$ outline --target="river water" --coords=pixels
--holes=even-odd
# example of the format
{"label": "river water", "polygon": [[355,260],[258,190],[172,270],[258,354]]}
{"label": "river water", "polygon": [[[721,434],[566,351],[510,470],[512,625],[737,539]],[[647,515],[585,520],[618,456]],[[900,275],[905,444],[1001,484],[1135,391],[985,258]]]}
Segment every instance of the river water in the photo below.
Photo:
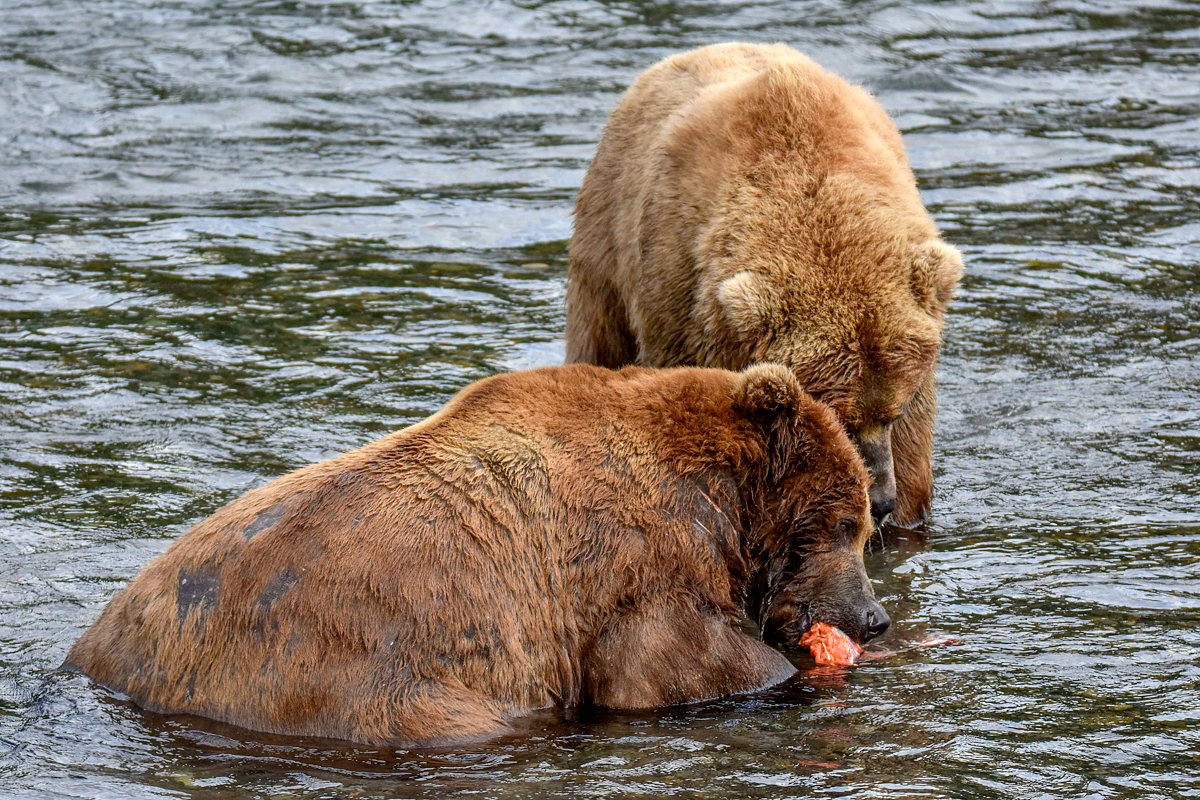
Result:
{"label": "river water", "polygon": [[[1178,0],[651,2],[456,0],[0,0],[0,796],[7,798],[525,797],[1200,798],[1200,4]],[[465,383],[495,372],[561,362],[566,242],[573,198],[618,93],[647,65],[677,50],[728,39],[787,42],[873,92],[902,128],[927,206],[968,261],[962,288],[948,315],[935,463],[939,490],[928,534],[875,547],[867,563],[896,625],[881,644],[893,653],[846,672],[812,672],[763,695],[640,714],[536,714],[511,738],[451,751],[403,752],[266,737],[208,723],[147,715],[56,666],[110,597],[191,523],[253,486],[427,416]],[[926,636],[957,638],[959,645],[917,647]]]}

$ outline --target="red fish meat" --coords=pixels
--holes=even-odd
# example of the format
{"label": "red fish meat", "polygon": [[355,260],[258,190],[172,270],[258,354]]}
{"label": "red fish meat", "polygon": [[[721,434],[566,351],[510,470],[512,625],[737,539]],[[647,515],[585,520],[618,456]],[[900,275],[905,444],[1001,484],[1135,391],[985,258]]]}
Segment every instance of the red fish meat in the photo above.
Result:
{"label": "red fish meat", "polygon": [[855,664],[863,649],[838,628],[823,622],[815,622],[800,639],[798,644],[809,648],[811,654],[818,665],[850,666]]}

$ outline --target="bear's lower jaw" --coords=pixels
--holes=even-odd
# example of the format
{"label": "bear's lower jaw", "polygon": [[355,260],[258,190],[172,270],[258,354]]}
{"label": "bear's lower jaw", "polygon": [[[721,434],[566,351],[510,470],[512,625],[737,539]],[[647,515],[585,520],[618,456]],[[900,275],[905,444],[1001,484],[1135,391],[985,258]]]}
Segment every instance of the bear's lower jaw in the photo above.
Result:
{"label": "bear's lower jaw", "polygon": [[762,639],[765,643],[779,648],[798,649],[800,638],[809,630],[813,621],[807,609],[799,610],[790,603],[784,603],[782,608],[773,609],[760,624]]}

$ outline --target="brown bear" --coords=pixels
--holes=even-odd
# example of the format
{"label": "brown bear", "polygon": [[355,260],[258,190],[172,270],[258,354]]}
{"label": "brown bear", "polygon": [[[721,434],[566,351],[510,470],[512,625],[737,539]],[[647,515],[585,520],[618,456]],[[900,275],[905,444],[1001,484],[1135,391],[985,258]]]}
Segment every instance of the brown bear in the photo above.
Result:
{"label": "brown bear", "polygon": [[736,369],[770,360],[791,367],[806,390],[833,407],[863,457],[872,476],[871,498],[874,518],[909,527],[925,518],[932,493],[931,450],[936,405],[934,375],[945,310],[962,270],[959,253],[943,242],[922,204],[896,127],[874,99],[787,47],[733,43],[706,47],[663,60],[639,77],[613,111],[576,201],[567,290],[566,360],[618,367],[628,364],[663,367],[691,365]]}
{"label": "brown bear", "polygon": [[237,499],[191,529],[116,596],[70,651],[64,663],[154,712],[193,714],[264,732],[333,738],[386,746],[421,746],[483,738],[503,732],[517,715],[542,707],[588,704],[621,708],[653,707],[754,690],[786,679],[795,669],[784,655],[738,628],[745,618],[758,623],[766,642],[793,646],[815,620],[834,624],[862,643],[886,629],[889,621],[866,577],[861,554],[871,529],[866,470],[831,411],[806,395],[786,367],[759,364],[743,373],[706,369],[605,369],[576,364],[500,375],[469,385],[429,419],[337,458],[297,470]]}

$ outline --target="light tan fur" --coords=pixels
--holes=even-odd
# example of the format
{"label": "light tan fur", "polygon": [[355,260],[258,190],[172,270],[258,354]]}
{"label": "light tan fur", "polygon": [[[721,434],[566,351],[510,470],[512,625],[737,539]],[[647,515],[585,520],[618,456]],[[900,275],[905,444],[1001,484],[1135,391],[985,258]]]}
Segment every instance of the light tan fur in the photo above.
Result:
{"label": "light tan fur", "polygon": [[734,43],[707,47],[665,59],[640,76],[615,108],[576,202],[567,294],[567,360],[614,367],[695,365],[739,369],[762,360],[788,365],[807,390],[833,407],[873,473],[872,499],[877,517],[895,506],[891,521],[909,526],[925,517],[932,492],[932,434],[936,405],[934,373],[944,313],[962,269],[958,252],[943,242],[921,202],[897,129],[881,107],[869,96],[788,47]]}
{"label": "light tan fur", "polygon": [[743,614],[760,623],[767,641],[794,646],[812,621],[828,621],[863,642],[888,625],[864,573],[861,553],[870,529],[866,473],[831,411],[802,392],[792,373],[777,365],[758,365],[742,373],[698,369],[613,371],[578,364],[496,376],[466,387],[436,416],[355,451],[286,475],[235,500],[189,531],[114,598],[66,657],[66,664],[157,712],[194,714],[266,732],[336,738],[392,746],[430,745],[490,736],[505,731],[515,716],[536,708],[590,704],[631,708],[665,705],[757,689],[785,678],[795,670],[782,654],[738,629]]}

